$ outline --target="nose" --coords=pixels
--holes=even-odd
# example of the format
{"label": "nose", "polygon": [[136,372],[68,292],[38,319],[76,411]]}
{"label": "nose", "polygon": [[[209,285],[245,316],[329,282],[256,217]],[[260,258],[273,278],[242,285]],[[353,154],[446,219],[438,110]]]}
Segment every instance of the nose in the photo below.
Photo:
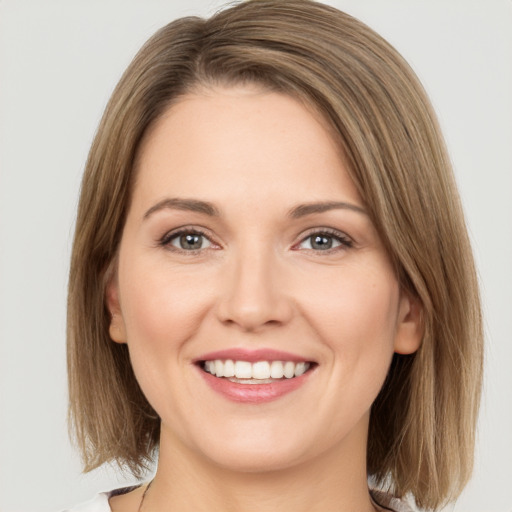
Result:
{"label": "nose", "polygon": [[284,325],[292,318],[294,309],[292,297],[290,297],[283,276],[283,269],[272,255],[263,252],[255,253],[250,254],[244,253],[235,258],[228,266],[222,284],[222,290],[217,309],[218,318],[223,324],[235,326],[246,332],[255,332],[270,326]]}

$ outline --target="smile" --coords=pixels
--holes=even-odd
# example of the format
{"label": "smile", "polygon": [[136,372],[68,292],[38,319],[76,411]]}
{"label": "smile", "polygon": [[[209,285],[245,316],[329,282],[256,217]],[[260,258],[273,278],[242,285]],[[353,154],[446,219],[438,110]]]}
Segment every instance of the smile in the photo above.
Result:
{"label": "smile", "polygon": [[216,393],[231,401],[255,405],[273,401],[298,390],[308,382],[318,364],[312,361],[307,361],[292,354],[270,350],[249,351],[243,350],[230,350],[212,353],[204,356],[200,359],[195,361],[195,365],[207,386]]}
{"label": "smile", "polygon": [[218,378],[225,378],[232,382],[243,384],[265,384],[274,382],[281,379],[291,379],[302,375],[309,370],[311,364],[307,362],[281,361],[261,361],[253,362],[241,360],[226,360],[217,359],[204,361],[202,365],[203,370]]}

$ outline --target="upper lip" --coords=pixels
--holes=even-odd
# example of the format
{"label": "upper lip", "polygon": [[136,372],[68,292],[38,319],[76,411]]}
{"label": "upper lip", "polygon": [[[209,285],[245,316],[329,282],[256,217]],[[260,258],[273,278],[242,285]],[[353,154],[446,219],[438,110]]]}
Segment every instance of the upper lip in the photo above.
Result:
{"label": "upper lip", "polygon": [[229,360],[254,362],[263,361],[290,361],[298,363],[299,362],[312,362],[312,361],[299,355],[283,351],[263,348],[259,349],[232,348],[223,350],[215,351],[204,354],[194,360],[197,363],[202,361],[219,360]]}

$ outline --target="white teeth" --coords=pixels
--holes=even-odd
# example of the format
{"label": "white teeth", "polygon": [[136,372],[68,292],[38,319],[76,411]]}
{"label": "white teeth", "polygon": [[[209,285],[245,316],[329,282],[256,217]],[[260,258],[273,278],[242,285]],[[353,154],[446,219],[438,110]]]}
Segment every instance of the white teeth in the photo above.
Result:
{"label": "white teeth", "polygon": [[[250,379],[252,376],[252,365],[250,362],[244,361],[236,361],[234,367],[235,365],[235,374],[236,378],[241,379]],[[220,375],[215,374],[218,376]]]}
{"label": "white teeth", "polygon": [[252,365],[252,378],[255,379],[266,379],[270,378],[271,374],[270,373],[270,364],[266,361],[260,361],[262,362],[257,362]]}
{"label": "white teeth", "polygon": [[218,360],[216,360],[215,363],[215,372],[216,376],[221,377],[225,376],[224,375],[224,365],[222,361]]}
{"label": "white teeth", "polygon": [[284,376],[287,378],[293,378],[295,374],[295,364],[292,362],[286,362],[284,365]]}
{"label": "white teeth", "polygon": [[283,363],[280,361],[273,361],[270,366],[270,377],[273,378],[278,379],[283,377],[284,376],[284,372]]}
{"label": "white teeth", "polygon": [[304,362],[297,363],[290,361],[260,361],[253,363],[247,361],[219,360],[204,361],[204,370],[218,377],[224,377],[229,378],[234,382],[240,382],[253,384],[258,383],[269,383],[274,379],[291,378],[300,376],[306,372],[310,367],[310,363]]}
{"label": "white teeth", "polygon": [[223,370],[224,377],[234,377],[235,375],[235,366],[233,361],[231,360],[226,360],[224,364],[224,372]]}
{"label": "white teeth", "polygon": [[295,369],[294,373],[295,377],[302,375],[306,370],[306,363],[300,362],[302,363],[298,363],[295,367]]}

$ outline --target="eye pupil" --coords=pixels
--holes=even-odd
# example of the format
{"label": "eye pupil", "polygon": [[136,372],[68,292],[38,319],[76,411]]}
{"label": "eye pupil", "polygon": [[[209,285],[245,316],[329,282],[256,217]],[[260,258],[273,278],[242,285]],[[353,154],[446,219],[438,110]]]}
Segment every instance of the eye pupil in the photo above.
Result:
{"label": "eye pupil", "polygon": [[202,235],[198,234],[184,234],[180,236],[180,246],[184,249],[193,250],[202,248]]}
{"label": "eye pupil", "polygon": [[311,246],[313,249],[326,250],[332,248],[333,242],[332,237],[327,236],[323,235],[316,235],[311,237]]}

